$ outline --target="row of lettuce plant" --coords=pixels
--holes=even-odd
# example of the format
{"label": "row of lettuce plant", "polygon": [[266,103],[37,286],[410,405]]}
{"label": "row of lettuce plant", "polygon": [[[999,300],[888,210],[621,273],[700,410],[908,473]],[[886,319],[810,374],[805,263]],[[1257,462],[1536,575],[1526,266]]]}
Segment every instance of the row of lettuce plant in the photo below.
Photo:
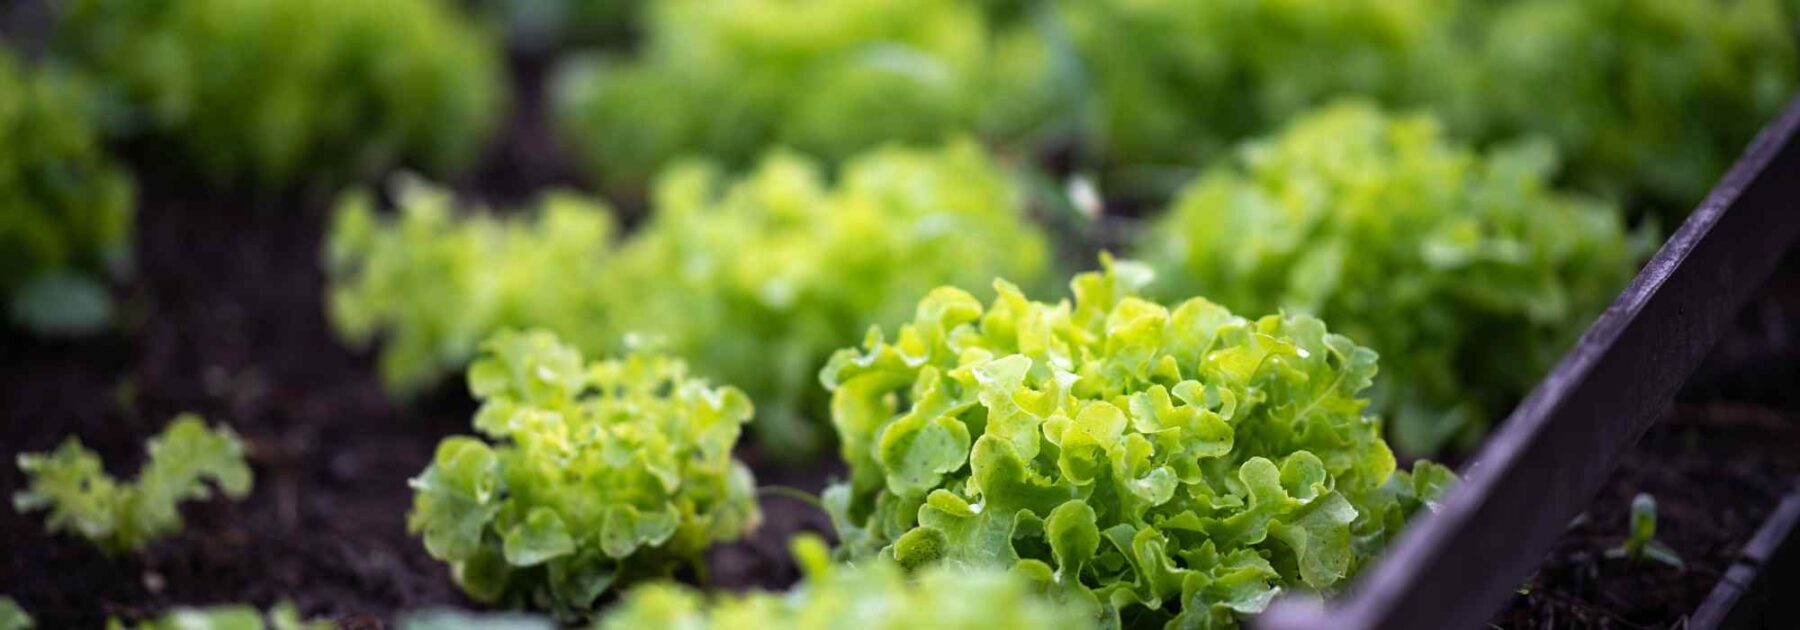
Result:
{"label": "row of lettuce plant", "polygon": [[[1446,143],[1428,117],[1390,117],[1352,102],[1312,114],[1196,181],[1141,249],[1155,265],[1112,262],[1071,282],[1073,301],[1035,302],[1048,257],[1009,175],[972,142],[932,150],[886,149],[853,160],[835,178],[807,159],[781,152],[730,184],[704,164],[673,169],[660,181],[652,221],[621,240],[604,205],[569,194],[551,196],[536,217],[456,216],[451,197],[416,181],[404,185],[398,220],[377,218],[367,195],[347,199],[326,252],[334,320],[356,340],[387,332],[386,371],[396,386],[415,386],[478,355],[467,382],[482,405],[473,427],[489,439],[447,439],[418,481],[412,526],[471,596],[582,618],[609,592],[697,566],[709,544],[741,536],[758,521],[751,478],[731,457],[752,399],[782,411],[756,416],[761,448],[801,455],[794,427],[829,418],[851,477],[825,494],[846,561],[995,567],[1107,625],[1230,625],[1285,589],[1332,593],[1454,477],[1437,466],[1398,471],[1378,414],[1419,422],[1411,406],[1446,400],[1481,411],[1483,396],[1506,396],[1480,369],[1510,370],[1556,354],[1630,270],[1638,250],[1607,207],[1547,187],[1548,149],[1537,144],[1483,154]],[[18,508],[51,508],[51,528],[76,530],[112,552],[130,551],[180,524],[173,500],[204,495],[204,475],[240,495],[241,449],[195,447],[179,473],[165,473],[154,442],[150,466],[135,484],[113,482],[78,444],[23,461],[35,484]],[[1344,329],[1399,349],[1396,374],[1377,379],[1375,350],[1332,333],[1314,316],[1343,318]],[[1427,413],[1421,429],[1436,441],[1466,427]],[[751,394],[691,377],[680,356],[720,384],[743,378]],[[1282,312],[1255,320],[1236,318],[1229,307]],[[572,343],[543,332],[488,334],[506,327],[547,327]],[[870,331],[861,348],[842,349],[861,330]],[[620,358],[586,364],[582,353]]]}
{"label": "row of lettuce plant", "polygon": [[1528,134],[1550,138],[1570,160],[1570,180],[1597,194],[1682,208],[1696,200],[1797,83],[1791,8],[1776,0],[1540,0],[1268,1],[1063,0],[1035,3],[1000,0],[856,0],[798,11],[778,0],[595,0],[195,1],[77,0],[62,8],[54,56],[92,72],[105,97],[107,126],[117,136],[175,144],[217,181],[280,183],[322,170],[368,174],[398,163],[446,169],[468,162],[504,102],[496,30],[531,43],[566,41],[610,50],[569,64],[554,100],[570,146],[612,189],[639,188],[669,161],[696,154],[743,166],[777,143],[834,160],[892,141],[933,142],[970,131],[1027,150],[1074,135],[1110,166],[1121,185],[1167,189],[1164,167],[1191,169],[1307,110],[1346,95],[1439,113],[1460,136],[1490,142]]}
{"label": "row of lettuce plant", "polygon": [[743,388],[759,405],[755,434],[772,455],[793,460],[821,452],[826,396],[815,387],[817,370],[844,339],[856,339],[871,323],[892,324],[905,320],[915,297],[940,284],[979,286],[1001,275],[1034,286],[1051,277],[1048,240],[1027,217],[1023,194],[1002,167],[973,143],[959,141],[940,148],[877,150],[848,161],[833,178],[819,162],[790,152],[771,153],[749,174],[731,180],[715,165],[693,163],[673,168],[658,177],[651,216],[625,239],[615,236],[614,220],[603,204],[570,194],[551,194],[526,216],[456,215],[451,196],[411,181],[399,188],[399,217],[378,218],[367,194],[347,198],[330,232],[325,264],[332,283],[328,302],[332,320],[352,343],[382,339],[381,373],[395,392],[413,392],[467,363],[483,336],[503,327],[550,329],[587,354],[613,354],[635,346],[652,347],[686,358],[702,374]]}
{"label": "row of lettuce plant", "polygon": [[[1152,190],[1151,200],[1178,190],[1196,167],[1230,160],[1234,147],[1346,93],[1383,106],[1433,112],[1455,136],[1485,147],[1526,135],[1551,141],[1567,163],[1556,180],[1602,198],[1678,210],[1692,203],[1796,84],[1791,17],[1778,1],[1607,0],[1598,2],[1430,0],[1400,2],[1052,2],[855,0],[795,16],[774,0],[519,3],[511,2],[237,0],[157,1],[79,0],[63,4],[46,63],[86,75],[76,80],[8,79],[84,86],[7,90],[41,102],[6,110],[41,122],[10,124],[21,147],[3,184],[26,210],[6,214],[0,233],[24,259],[5,266],[14,319],[39,330],[94,329],[109,311],[103,287],[90,280],[128,241],[130,188],[92,138],[176,152],[196,172],[221,186],[279,188],[302,180],[341,183],[407,166],[446,175],[471,162],[493,129],[506,100],[495,28],[475,24],[467,13],[604,31],[598,39],[640,40],[637,45],[567,65],[552,101],[568,146],[608,188],[634,197],[672,162],[697,155],[735,171],[782,144],[832,164],[892,141],[930,144],[965,133],[1027,155],[1073,137],[1097,155],[1108,191]],[[1540,91],[1509,86],[1545,86],[1568,98],[1539,98]],[[33,209],[61,208],[51,220]]]}
{"label": "row of lettuce plant", "polygon": [[[750,475],[730,458],[739,426],[752,412],[742,392],[690,379],[679,362],[648,352],[590,364],[547,332],[500,332],[467,374],[481,404],[473,425],[495,442],[449,437],[417,481],[412,524],[465,590],[477,599],[546,609],[565,621],[583,620],[606,593],[625,588],[623,603],[600,617],[603,627],[732,627],[744,623],[794,623],[813,628],[835,613],[885,628],[915,623],[1045,623],[1057,627],[1232,627],[1286,590],[1332,594],[1456,479],[1449,470],[1425,461],[1401,472],[1365,397],[1377,371],[1377,354],[1304,315],[1272,315],[1250,321],[1200,297],[1167,306],[1139,296],[1152,274],[1145,266],[1105,259],[1105,271],[1080,274],[1070,283],[1073,301],[1035,302],[1001,279],[988,305],[958,287],[938,287],[918,302],[912,321],[889,333],[876,326],[861,346],[839,350],[821,374],[851,477],[823,495],[841,544],[829,554],[818,540],[796,543],[807,580],[788,596],[705,596],[665,582],[712,544],[741,536],[758,521]],[[988,593],[979,606],[920,605],[949,589]]]}
{"label": "row of lettuce plant", "polygon": [[[492,219],[480,214],[456,219],[449,196],[408,184],[398,220],[377,219],[366,197],[352,198],[341,213],[327,252],[333,319],[358,344],[384,334],[382,371],[399,392],[415,389],[467,361],[480,337],[500,327],[544,327],[591,353],[615,352],[632,343],[651,344],[688,359],[705,375],[743,386],[760,405],[755,434],[765,449],[797,458],[816,448],[829,400],[810,383],[833,349],[871,325],[892,326],[904,320],[908,301],[939,283],[981,289],[993,277],[1015,278],[1037,290],[1050,275],[1044,241],[1013,178],[969,143],[932,151],[890,149],[853,159],[833,184],[812,162],[778,152],[720,195],[715,169],[676,167],[660,178],[651,219],[635,234],[618,240],[602,205],[563,195],[549,197],[533,218]],[[1541,141],[1479,152],[1445,139],[1431,117],[1389,116],[1365,103],[1347,101],[1302,117],[1276,135],[1247,144],[1200,176],[1132,244],[1132,251],[1159,272],[1151,294],[1170,300],[1205,294],[1232,309],[1320,316],[1393,358],[1373,397],[1401,450],[1418,456],[1469,445],[1550,366],[1631,275],[1653,239],[1648,231],[1627,232],[1614,205],[1551,187],[1556,154]]]}

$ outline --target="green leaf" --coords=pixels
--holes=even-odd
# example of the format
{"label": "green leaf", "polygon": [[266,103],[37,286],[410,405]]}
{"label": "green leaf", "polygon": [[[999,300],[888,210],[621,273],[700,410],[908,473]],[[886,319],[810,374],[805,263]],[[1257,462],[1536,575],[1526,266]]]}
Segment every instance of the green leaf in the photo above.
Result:
{"label": "green leaf", "polygon": [[504,554],[509,564],[522,567],[535,565],[575,552],[575,544],[562,519],[552,510],[546,507],[536,507],[531,510],[524,521],[505,533]]}
{"label": "green leaf", "polygon": [[1092,558],[1098,549],[1101,540],[1097,524],[1097,516],[1093,509],[1084,502],[1072,500],[1052,510],[1046,521],[1046,536],[1051,546],[1053,555],[1056,561],[1058,581],[1078,581],[1083,566]]}
{"label": "green leaf", "polygon": [[452,437],[440,443],[431,466],[410,484],[415,492],[413,511],[409,518],[409,530],[423,533],[427,550],[435,557],[451,560],[463,560],[474,556],[482,543],[483,533],[501,507],[493,502],[499,490],[498,457],[486,444],[472,438]]}

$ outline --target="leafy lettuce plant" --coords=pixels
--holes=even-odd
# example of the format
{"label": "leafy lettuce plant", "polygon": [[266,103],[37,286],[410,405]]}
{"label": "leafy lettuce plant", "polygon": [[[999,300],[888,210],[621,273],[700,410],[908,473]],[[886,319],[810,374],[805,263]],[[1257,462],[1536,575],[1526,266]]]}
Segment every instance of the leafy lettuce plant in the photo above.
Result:
{"label": "leafy lettuce plant", "polygon": [[1094,606],[1128,627],[1230,627],[1239,616],[1259,612],[1283,588],[1331,593],[1368,561],[1405,522],[1455,480],[1448,470],[1426,462],[1402,473],[1362,395],[1376,376],[1377,355],[1306,315],[1274,315],[1248,321],[1201,297],[1166,306],[1138,296],[1151,274],[1144,266],[1102,258],[1106,270],[1078,275],[1071,283],[1074,302],[1036,303],[1006,281],[996,281],[997,297],[986,306],[959,288],[937,288],[919,303],[914,319],[891,337],[873,329],[860,349],[842,349],[822,372],[851,478],[823,495],[848,557],[884,556],[910,568],[940,563],[1002,566],[1031,576],[1061,598]]}
{"label": "leafy lettuce plant", "polygon": [[338,203],[322,264],[333,283],[327,297],[327,311],[340,336],[354,345],[365,347],[381,337],[380,373],[389,390],[406,395],[433,384],[441,375],[464,368],[485,336],[502,328],[542,327],[557,331],[567,341],[592,352],[613,349],[604,294],[588,288],[606,269],[616,230],[610,209],[594,199],[567,192],[546,193],[530,211],[506,217],[480,211],[457,215],[453,195],[415,178],[401,178],[393,188],[399,215],[389,220],[376,216],[374,196],[364,191],[349,193]]}
{"label": "leafy lettuce plant", "polygon": [[896,630],[919,628],[968,629],[993,628],[1098,629],[1100,620],[1084,609],[1043,596],[1029,578],[997,568],[939,566],[910,575],[889,561],[844,566],[830,562],[824,544],[816,538],[800,538],[794,545],[805,579],[790,592],[706,595],[673,583],[647,584],[631,591],[602,617],[598,630],[630,630],[642,628],[682,628],[691,630],[749,628]]}
{"label": "leafy lettuce plant", "polygon": [[1049,109],[1050,49],[1030,29],[991,30],[978,5],[958,0],[855,0],[797,6],[786,0],[663,0],[646,6],[644,43],[635,55],[596,58],[570,66],[559,79],[555,94],[558,124],[585,162],[614,189],[633,189],[674,158],[700,154],[735,167],[745,166],[773,146],[787,146],[834,162],[888,142],[934,143],[973,128],[1004,136],[1032,132]]}
{"label": "leafy lettuce plant", "polygon": [[269,609],[266,615],[253,606],[236,604],[211,606],[202,608],[184,607],[171,610],[158,617],[133,626],[114,619],[109,620],[107,630],[123,630],[128,627],[137,630],[329,630],[337,626],[329,621],[306,621],[302,619],[294,605],[288,602],[282,602]]}
{"label": "leafy lettuce plant", "polygon": [[131,220],[132,188],[129,178],[107,158],[94,125],[94,102],[84,84],[66,73],[23,67],[6,48],[0,47],[0,146],[7,147],[0,155],[0,295],[7,298],[12,322],[41,333],[75,333],[91,331],[110,322],[112,308],[103,279],[125,262]]}
{"label": "leafy lettuce plant", "polygon": [[449,197],[416,188],[402,188],[398,222],[376,219],[366,198],[352,199],[339,214],[326,251],[332,320],[347,338],[360,342],[385,333],[381,365],[389,384],[413,390],[467,359],[481,336],[502,327],[541,327],[555,331],[568,343],[592,355],[621,352],[634,339],[686,358],[705,376],[742,386],[761,407],[755,427],[760,444],[779,457],[801,457],[821,445],[827,403],[814,378],[833,350],[871,324],[893,325],[905,320],[916,297],[938,284],[978,286],[1002,275],[1032,284],[1049,275],[1047,238],[1025,217],[1022,193],[1003,168],[971,142],[929,150],[891,148],[871,152],[843,165],[834,183],[819,162],[788,152],[773,153],[741,180],[726,179],[716,167],[690,164],[668,170],[658,181],[653,213],[634,235],[615,245],[605,209],[569,197],[552,199],[530,219],[452,218]]}
{"label": "leafy lettuce plant", "polygon": [[148,440],[148,459],[134,481],[120,481],[107,474],[99,457],[71,436],[53,452],[20,454],[18,466],[30,478],[26,489],[13,494],[13,506],[18,513],[47,510],[46,524],[50,532],[75,532],[110,555],[138,551],[155,540],[177,531],[183,526],[178,504],[183,501],[207,499],[215,486],[233,500],[248,496],[253,474],[244,459],[245,446],[228,426],[208,429],[202,419],[192,413],[177,416],[161,434]]}
{"label": "leafy lettuce plant", "polygon": [[628,582],[669,575],[684,565],[703,571],[701,554],[715,541],[733,540],[754,527],[760,518],[750,472],[730,455],[752,406],[742,392],[690,377],[681,361],[652,353],[630,353],[619,359],[585,363],[580,353],[544,331],[521,333],[502,331],[483,344],[484,355],[468,368],[469,389],[482,404],[472,424],[487,440],[459,435],[441,441],[431,465],[411,483],[416,492],[408,529],[420,534],[430,555],[451,564],[455,581],[477,601],[535,605],[566,619],[584,616],[601,594]]}
{"label": "leafy lettuce plant", "polygon": [[1422,116],[1390,116],[1362,103],[1340,103],[1301,118],[1273,137],[1245,145],[1232,160],[1209,169],[1177,197],[1170,212],[1145,231],[1136,251],[1159,272],[1153,293],[1169,298],[1203,294],[1230,308],[1253,312],[1281,311],[1315,316],[1388,357],[1373,396],[1376,410],[1391,420],[1389,436],[1404,452],[1426,456],[1459,439],[1467,443],[1485,431],[1490,417],[1509,408],[1561,355],[1631,277],[1649,239],[1628,235],[1613,207],[1551,189],[1554,154],[1543,144],[1524,144],[1478,153],[1446,141],[1434,119]]}
{"label": "leafy lettuce plant", "polygon": [[980,286],[1001,275],[1032,284],[1047,278],[1050,261],[1045,237],[1024,215],[1024,199],[1006,172],[977,146],[966,141],[935,150],[888,148],[845,163],[834,186],[819,164],[794,154],[776,152],[740,181],[726,181],[716,170],[697,166],[673,169],[659,182],[651,221],[620,249],[606,288],[611,295],[632,296],[635,303],[615,309],[620,330],[659,341],[718,379],[744,386],[762,409],[754,426],[759,443],[780,456],[797,457],[820,447],[828,403],[815,378],[834,350],[872,324],[893,325],[905,320],[918,296],[940,284]]}
{"label": "leafy lettuce plant", "polygon": [[169,147],[218,185],[278,187],[325,178],[365,175],[401,163],[439,171],[454,170],[470,160],[494,124],[504,96],[497,47],[486,34],[466,23],[448,2],[424,0],[75,0],[65,4],[55,47],[60,57],[92,71],[110,104],[115,134]]}

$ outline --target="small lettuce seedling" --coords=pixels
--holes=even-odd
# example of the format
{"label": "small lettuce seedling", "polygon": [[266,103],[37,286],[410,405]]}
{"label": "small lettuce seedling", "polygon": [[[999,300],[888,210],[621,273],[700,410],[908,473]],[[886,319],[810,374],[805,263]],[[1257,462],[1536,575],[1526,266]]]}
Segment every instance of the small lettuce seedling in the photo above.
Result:
{"label": "small lettuce seedling", "polygon": [[158,617],[130,627],[117,619],[110,619],[107,625],[108,630],[124,630],[129,627],[135,630],[331,630],[336,625],[328,621],[304,621],[292,603],[282,602],[269,609],[266,615],[251,605],[222,605],[199,608],[182,607],[171,610]]}
{"label": "small lettuce seedling", "polygon": [[422,535],[429,554],[451,564],[455,581],[477,601],[537,605],[565,619],[584,617],[601,594],[631,581],[667,576],[685,564],[704,574],[701,555],[713,542],[735,539],[754,527],[760,518],[750,473],[730,453],[752,411],[750,400],[734,387],[713,387],[688,375],[683,362],[653,353],[630,353],[622,358],[591,363],[547,332],[504,332],[490,338],[468,373],[469,387],[481,404],[472,424],[493,443],[470,437],[450,437],[439,444],[432,464],[411,483],[416,492],[408,528]]}
{"label": "small lettuce seedling", "polygon": [[198,415],[179,414],[161,434],[148,440],[148,460],[133,482],[118,481],[105,472],[100,458],[71,436],[53,452],[20,454],[18,465],[30,479],[27,489],[13,494],[14,508],[20,512],[47,510],[46,525],[51,532],[74,532],[110,555],[138,551],[151,542],[181,529],[182,521],[178,506],[181,501],[206,499],[214,486],[233,499],[245,498],[252,487],[252,473],[244,458],[246,448],[233,431],[224,425],[209,430]]}
{"label": "small lettuce seedling", "polygon": [[791,592],[707,595],[677,584],[648,584],[635,589],[603,616],[597,630],[633,630],[641,628],[681,628],[691,630],[751,628],[789,628],[799,630],[853,629],[864,630],[1022,628],[1054,630],[1099,629],[1101,620],[1090,610],[1043,595],[1028,577],[993,567],[933,567],[911,575],[887,560],[860,564],[833,564],[823,542],[809,536],[795,540],[794,547],[804,578]]}
{"label": "small lettuce seedling", "polygon": [[1612,559],[1623,559],[1635,564],[1647,558],[1684,571],[1685,563],[1674,550],[1655,538],[1657,526],[1657,509],[1655,498],[1647,493],[1639,493],[1634,497],[1631,507],[1629,536],[1621,545],[1606,552],[1606,557]]}
{"label": "small lettuce seedling", "polygon": [[1232,626],[1238,616],[1261,611],[1283,588],[1329,593],[1367,562],[1400,527],[1455,479],[1447,469],[1426,462],[1400,473],[1362,394],[1376,374],[1377,355],[1310,317],[1273,315],[1249,321],[1199,297],[1168,307],[1137,296],[1151,275],[1144,266],[1102,258],[1106,270],[1078,275],[1071,283],[1074,302],[1035,303],[1008,282],[996,281],[998,296],[987,307],[959,288],[938,288],[920,302],[914,320],[891,338],[873,329],[861,348],[839,351],[822,373],[852,477],[828,489],[823,499],[851,559],[878,555],[911,567],[945,563],[1002,566],[1033,576],[1046,588],[1139,625]]}

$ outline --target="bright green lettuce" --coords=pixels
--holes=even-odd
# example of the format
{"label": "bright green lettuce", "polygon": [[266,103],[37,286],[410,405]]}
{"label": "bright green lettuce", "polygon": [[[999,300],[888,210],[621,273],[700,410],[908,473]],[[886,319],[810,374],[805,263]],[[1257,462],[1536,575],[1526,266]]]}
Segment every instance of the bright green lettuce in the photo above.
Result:
{"label": "bright green lettuce", "polygon": [[870,153],[844,165],[834,186],[817,163],[790,153],[774,153],[746,178],[728,182],[711,168],[677,168],[664,175],[656,192],[656,214],[614,259],[609,292],[634,299],[615,310],[622,330],[658,340],[711,376],[744,387],[762,408],[755,426],[759,442],[779,455],[807,454],[819,445],[828,403],[815,378],[833,351],[873,324],[892,325],[905,320],[918,296],[940,284],[982,286],[1000,275],[1035,284],[1048,276],[1049,254],[1044,234],[1024,216],[1024,200],[1006,172],[972,143],[956,143],[939,150],[888,149]]}
{"label": "bright green lettuce", "polygon": [[140,550],[151,542],[181,529],[180,501],[208,499],[214,486],[233,499],[246,497],[252,486],[252,473],[244,459],[245,446],[231,429],[223,425],[209,430],[200,417],[188,413],[176,417],[161,434],[148,440],[148,459],[135,480],[119,481],[106,473],[99,457],[71,436],[51,453],[21,453],[17,464],[30,480],[26,489],[13,494],[13,507],[20,513],[47,509],[46,525],[51,532],[74,532],[111,555]]}
{"label": "bright green lettuce", "polygon": [[555,96],[559,128],[593,171],[616,189],[635,188],[675,157],[700,156],[743,167],[773,146],[785,146],[834,161],[889,142],[933,143],[976,128],[997,136],[1021,136],[1036,132],[1049,108],[1050,48],[1027,29],[990,29],[979,6],[962,0],[852,0],[804,3],[791,0],[662,0],[647,7],[644,45],[633,56],[596,58],[571,66],[558,81]]}
{"label": "bright green lettuce", "polygon": [[822,373],[852,476],[823,497],[850,558],[880,555],[910,567],[941,563],[1002,566],[1033,576],[1067,600],[1092,602],[1131,627],[1219,627],[1261,610],[1283,588],[1332,593],[1420,508],[1455,478],[1446,469],[1424,462],[1411,474],[1399,471],[1362,394],[1375,378],[1377,355],[1306,315],[1268,316],[1251,322],[1199,297],[1166,306],[1137,297],[1151,274],[1140,265],[1103,259],[1106,271],[1080,274],[1071,282],[1074,302],[1034,303],[1008,282],[996,281],[998,296],[986,306],[959,288],[937,288],[919,303],[914,320],[891,338],[873,329],[861,349],[841,350]]}
{"label": "bright green lettuce", "polygon": [[668,576],[680,566],[696,566],[712,542],[735,539],[758,524],[759,516],[751,474],[730,453],[752,411],[750,400],[734,387],[713,387],[688,375],[681,361],[651,353],[632,353],[618,359],[590,363],[547,332],[502,332],[483,343],[484,355],[468,368],[469,387],[481,404],[472,424],[488,441],[463,435],[442,440],[430,467],[411,482],[416,494],[408,528],[422,536],[429,554],[451,564],[456,582],[477,601],[537,605],[565,618],[581,617],[608,590],[640,579]]}
{"label": "bright green lettuce", "polygon": [[902,630],[906,629],[977,630],[1015,628],[1071,630],[1102,627],[1089,610],[1040,595],[1032,579],[997,568],[934,567],[909,576],[894,563],[882,561],[856,565],[831,564],[823,543],[814,538],[800,538],[794,545],[805,578],[793,591],[783,594],[762,593],[705,595],[675,584],[650,584],[635,589],[603,616],[597,630],[782,628],[798,630]]}
{"label": "bright green lettuce", "polygon": [[394,189],[400,215],[389,221],[376,217],[373,195],[361,191],[342,198],[330,229],[323,264],[333,283],[327,297],[328,314],[340,335],[355,346],[367,345],[381,334],[380,373],[391,391],[410,394],[465,366],[484,336],[502,328],[542,327],[557,331],[564,339],[592,352],[611,349],[612,335],[603,306],[607,296],[587,288],[606,268],[605,262],[613,246],[615,228],[610,209],[596,200],[563,191],[544,195],[526,218],[503,218],[483,211],[457,216],[451,194],[415,179],[400,179]]}
{"label": "bright green lettuce", "polygon": [[1179,195],[1169,213],[1145,231],[1137,253],[1159,271],[1154,293],[1169,298],[1204,294],[1231,308],[1251,312],[1283,311],[1319,316],[1338,330],[1383,353],[1385,371],[1375,391],[1376,410],[1392,421],[1389,437],[1405,452],[1430,455],[1455,438],[1476,439],[1494,415],[1505,411],[1548,370],[1634,273],[1646,240],[1627,235],[1613,207],[1553,190],[1548,183],[1556,162],[1548,147],[1534,143],[1478,153],[1445,141],[1435,121],[1423,116],[1390,117],[1367,105],[1346,102],[1298,119],[1277,136],[1244,146],[1233,161],[1212,167]]}
{"label": "bright green lettuce", "polygon": [[82,83],[65,73],[22,67],[8,50],[0,46],[0,148],[0,229],[0,297],[7,298],[11,320],[38,332],[71,333],[91,331],[110,322],[112,309],[103,279],[126,261],[133,195],[130,180],[106,156],[93,121],[95,103]]}
{"label": "bright green lettuce", "polygon": [[124,138],[166,145],[195,165],[191,168],[220,185],[277,187],[332,177],[357,176],[403,164],[447,172],[470,162],[495,123],[504,100],[497,44],[460,17],[450,3],[433,0],[77,0],[64,4],[55,49],[62,58],[90,70],[110,100],[115,131]]}
{"label": "bright green lettuce", "polygon": [[1000,275],[1034,284],[1049,275],[1047,238],[1025,216],[1023,195],[1004,169],[972,142],[930,150],[884,148],[843,164],[834,183],[819,163],[792,153],[775,152],[741,180],[728,180],[715,168],[691,164],[668,170],[658,182],[653,214],[635,235],[615,245],[604,208],[569,197],[553,198],[531,218],[503,221],[482,217],[452,218],[449,198],[412,187],[400,191],[401,220],[388,224],[375,218],[366,198],[355,198],[340,212],[326,251],[332,320],[346,337],[359,343],[385,331],[382,372],[397,390],[414,389],[467,359],[480,336],[502,327],[544,327],[591,355],[620,352],[634,339],[683,356],[701,374],[742,387],[758,402],[757,437],[778,456],[800,456],[820,445],[827,403],[814,378],[833,350],[872,324],[893,325],[905,320],[916,297],[940,283],[980,287]]}
{"label": "bright green lettuce", "polygon": [[211,606],[200,608],[187,607],[177,608],[137,625],[128,625],[112,618],[107,625],[109,630],[123,630],[128,627],[138,630],[329,630],[337,626],[329,621],[304,621],[291,603],[282,602],[269,609],[266,615],[253,606],[240,604]]}

